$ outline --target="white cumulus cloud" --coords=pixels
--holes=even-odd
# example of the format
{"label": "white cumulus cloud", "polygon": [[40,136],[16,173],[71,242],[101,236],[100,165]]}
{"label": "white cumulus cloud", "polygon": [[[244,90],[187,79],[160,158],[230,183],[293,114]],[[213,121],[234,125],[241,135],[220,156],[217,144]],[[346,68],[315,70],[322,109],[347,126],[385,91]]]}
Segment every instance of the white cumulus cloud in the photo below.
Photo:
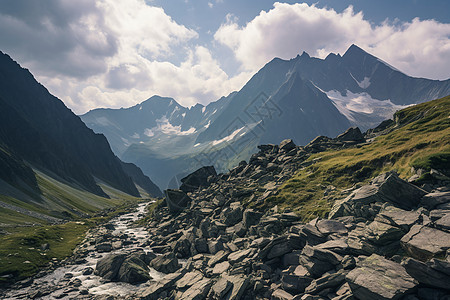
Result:
{"label": "white cumulus cloud", "polygon": [[305,51],[314,56],[323,58],[331,52],[342,54],[353,43],[388,62],[409,75],[439,79],[445,79],[449,78],[450,60],[450,24],[443,24],[433,20],[424,20],[414,19],[410,22],[385,22],[375,25],[366,20],[362,12],[354,12],[352,5],[340,13],[328,8],[322,8],[304,3],[300,4],[277,3],[267,12],[263,11],[244,26],[239,26],[235,20],[228,18],[227,22],[221,25],[214,37],[219,42],[233,50],[236,59],[240,61],[244,70],[257,70],[274,57],[286,59],[294,57],[301,51]]}
{"label": "white cumulus cloud", "polygon": [[231,78],[222,70],[218,61],[213,58],[208,48],[194,44],[199,35],[196,31],[174,21],[162,8],[149,5],[143,0],[131,0],[121,1],[113,0],[79,1],[76,6],[71,0],[53,0],[32,2],[17,0],[10,6],[0,3],[0,48],[9,53],[32,72],[52,93],[59,97],[76,113],[82,113],[97,107],[127,107],[142,101],[155,94],[174,98],[183,105],[190,106],[199,102],[206,104],[241,87],[249,77],[251,73],[245,73]]}

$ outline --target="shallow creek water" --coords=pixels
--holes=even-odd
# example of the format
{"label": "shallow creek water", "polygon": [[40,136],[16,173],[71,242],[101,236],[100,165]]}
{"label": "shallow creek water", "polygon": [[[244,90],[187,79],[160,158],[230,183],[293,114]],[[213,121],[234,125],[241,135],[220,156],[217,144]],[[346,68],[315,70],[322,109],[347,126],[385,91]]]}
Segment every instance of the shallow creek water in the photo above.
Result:
{"label": "shallow creek water", "polygon": [[[112,253],[117,253],[128,252],[133,249],[142,249],[145,251],[151,251],[150,246],[141,246],[149,239],[149,235],[145,228],[141,227],[133,227],[133,223],[144,215],[145,208],[150,203],[143,203],[138,206],[136,211],[116,217],[109,222],[116,227],[112,234],[119,236],[124,234],[128,235],[128,239],[133,243],[108,253],[100,253],[94,250],[90,252],[84,264],[67,265],[57,268],[52,272],[40,278],[35,278],[31,286],[17,290],[11,290],[6,293],[6,299],[27,299],[40,290],[45,294],[51,291],[51,293],[41,297],[36,297],[39,299],[72,299],[83,298],[82,293],[86,294],[86,298],[90,295],[103,295],[122,296],[129,295],[135,291],[148,285],[153,281],[158,281],[164,274],[150,268],[150,274],[153,280],[145,283],[135,285],[119,282],[107,282],[100,277],[93,274],[87,275],[82,274],[84,270],[89,267],[95,269],[96,264],[99,259]],[[74,285],[74,281],[79,283]],[[184,262],[179,263],[184,264]]]}

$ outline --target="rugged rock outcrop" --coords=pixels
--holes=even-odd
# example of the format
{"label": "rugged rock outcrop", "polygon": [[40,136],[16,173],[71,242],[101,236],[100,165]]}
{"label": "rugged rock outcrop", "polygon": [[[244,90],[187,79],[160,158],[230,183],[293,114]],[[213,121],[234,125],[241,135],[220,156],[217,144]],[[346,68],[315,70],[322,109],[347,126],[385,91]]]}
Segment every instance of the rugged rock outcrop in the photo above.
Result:
{"label": "rugged rock outcrop", "polygon": [[146,262],[146,254],[143,252],[137,252],[126,254],[125,253],[119,254],[112,254],[100,259],[97,263],[95,270],[95,274],[100,276],[109,281],[117,281],[126,282],[134,284],[144,282],[150,280],[148,264]]}

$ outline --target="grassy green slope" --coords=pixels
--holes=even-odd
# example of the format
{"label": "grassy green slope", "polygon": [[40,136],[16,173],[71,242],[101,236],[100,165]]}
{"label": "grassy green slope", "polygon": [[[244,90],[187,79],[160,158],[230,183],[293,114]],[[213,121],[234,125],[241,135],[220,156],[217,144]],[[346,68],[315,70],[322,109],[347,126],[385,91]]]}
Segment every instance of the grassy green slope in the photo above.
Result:
{"label": "grassy green slope", "polygon": [[[34,170],[42,195],[31,195],[18,200],[19,192],[17,197],[0,195],[0,202],[9,207],[0,207],[0,287],[35,274],[43,266],[53,259],[60,260],[70,255],[75,247],[84,237],[86,230],[124,211],[144,199],[134,197],[100,182],[100,186],[110,198],[101,197],[57,180],[37,170]],[[45,216],[69,219],[72,220],[64,224],[52,225]],[[109,213],[100,217],[96,215],[104,209],[108,209]],[[49,250],[41,250],[43,244],[49,244]]]}
{"label": "grassy green slope", "polygon": [[[337,151],[329,151],[312,155],[308,160],[316,162],[310,166],[300,170],[280,188],[278,194],[268,199],[264,205],[267,207],[275,205],[296,210],[306,221],[316,216],[325,216],[330,210],[336,198],[344,195],[339,192],[352,186],[356,183],[367,181],[371,178],[383,172],[395,170],[405,179],[411,176],[411,167],[430,170],[431,165],[438,169],[449,170],[450,152],[450,96],[446,97],[407,108],[396,113],[394,117],[394,130],[387,134],[377,137],[374,141],[363,146]],[[325,196],[324,191],[331,185],[337,189]],[[427,180],[427,174],[420,179]]]}

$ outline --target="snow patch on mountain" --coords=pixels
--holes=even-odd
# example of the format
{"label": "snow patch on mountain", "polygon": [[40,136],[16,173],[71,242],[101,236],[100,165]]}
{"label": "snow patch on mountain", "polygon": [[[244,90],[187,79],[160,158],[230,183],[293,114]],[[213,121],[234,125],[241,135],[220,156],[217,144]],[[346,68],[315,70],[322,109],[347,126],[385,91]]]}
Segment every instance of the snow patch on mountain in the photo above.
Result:
{"label": "snow patch on mountain", "polygon": [[338,90],[332,90],[324,93],[331,99],[336,108],[351,122],[356,122],[355,113],[373,114],[382,119],[390,119],[395,111],[405,108],[406,106],[393,104],[390,99],[384,100],[373,99],[367,92],[359,93],[353,93],[347,89],[345,95],[342,95]]}
{"label": "snow patch on mountain", "polygon": [[370,79],[369,77],[363,77],[365,78],[361,81],[359,81],[352,75],[354,74],[350,73],[351,77],[353,78],[360,88],[365,89],[367,89],[370,85],[371,84]]}
{"label": "snow patch on mountain", "polygon": [[154,136],[154,133],[151,129],[147,128],[144,130],[144,135],[148,136],[146,137],[150,137]]}
{"label": "snow patch on mountain", "polygon": [[228,142],[233,140],[245,127],[245,126],[238,129],[237,129],[229,135],[219,140],[215,140],[211,142],[213,146],[216,145],[220,144],[224,142]]}
{"label": "snow patch on mountain", "polygon": [[189,135],[195,133],[196,129],[193,127],[189,128],[188,130],[184,131],[181,130],[181,125],[175,126],[170,123],[166,116],[164,116],[161,118],[156,120],[157,124],[157,128],[152,128],[152,130],[156,130],[168,135]]}

